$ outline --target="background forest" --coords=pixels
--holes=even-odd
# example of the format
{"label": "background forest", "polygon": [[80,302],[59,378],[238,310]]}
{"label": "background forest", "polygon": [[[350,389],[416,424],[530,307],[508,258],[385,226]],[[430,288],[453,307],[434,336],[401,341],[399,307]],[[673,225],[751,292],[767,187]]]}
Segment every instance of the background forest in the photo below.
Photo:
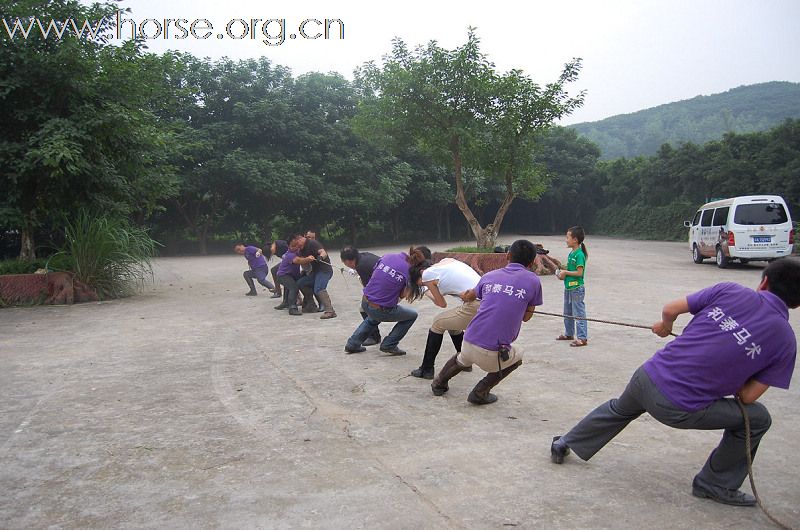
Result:
{"label": "background forest", "polygon": [[[65,224],[82,210],[113,217],[148,230],[164,254],[229,252],[234,239],[259,243],[305,229],[316,229],[327,242],[363,245],[398,241],[473,238],[474,234],[456,202],[453,159],[428,139],[399,138],[388,129],[375,133],[375,98],[388,93],[388,85],[376,82],[377,75],[388,75],[390,64],[368,66],[351,81],[336,73],[314,73],[298,76],[266,59],[210,61],[182,53],[150,54],[134,41],[117,47],[102,39],[0,39],[0,258],[34,259],[63,244]],[[578,76],[580,62],[567,65],[559,81],[540,87],[517,71],[494,77],[486,86],[553,102],[545,121],[531,121],[530,136],[509,145],[528,179],[512,191],[514,201],[506,205],[509,189],[491,165],[498,161],[466,157],[461,168],[460,194],[481,227],[493,222],[500,207],[509,207],[500,232],[558,233],[575,224],[584,224],[588,233],[659,239],[685,238],[683,224],[706,199],[756,193],[781,194],[797,220],[800,212],[800,86],[790,83],[768,83],[651,109],[657,113],[617,117],[595,123],[563,128],[552,124],[582,102],[582,95],[568,99],[563,85]],[[104,3],[89,7],[67,0],[42,3],[12,2],[4,16],[83,17],[98,20],[116,7]],[[496,145],[511,110],[465,140],[465,149]],[[397,64],[419,64],[443,50],[429,48],[412,53],[396,47]],[[452,53],[473,50],[477,72],[488,65],[471,33],[467,44]],[[391,122],[393,107],[381,107],[381,124]]]}

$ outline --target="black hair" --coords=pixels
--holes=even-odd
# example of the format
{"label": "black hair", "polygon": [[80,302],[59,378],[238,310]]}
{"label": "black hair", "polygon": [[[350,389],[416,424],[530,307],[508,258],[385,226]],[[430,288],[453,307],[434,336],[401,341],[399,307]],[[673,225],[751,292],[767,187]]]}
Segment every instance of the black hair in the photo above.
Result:
{"label": "black hair", "polygon": [[271,241],[267,241],[264,246],[264,249],[262,249],[262,254],[268,262],[271,258],[272,254],[271,247],[273,242]]}
{"label": "black hair", "polygon": [[528,268],[533,262],[536,256],[536,249],[533,243],[527,240],[520,239],[513,242],[509,249],[511,256],[511,262],[520,264]]}
{"label": "black hair", "polygon": [[340,257],[342,261],[349,260],[354,260],[358,263],[359,256],[359,252],[357,248],[351,245],[343,247],[340,253]]}
{"label": "black hair", "polygon": [[412,248],[416,250],[420,251],[426,260],[431,260],[432,258],[432,253],[430,249],[426,246],[422,245],[418,246]]}
{"label": "black hair", "polygon": [[765,268],[762,274],[762,278],[766,277],[768,280],[767,290],[771,292],[781,299],[789,308],[795,308],[800,306],[800,260],[793,258],[785,257],[774,261]]}
{"label": "black hair", "polygon": [[283,240],[276,240],[275,242],[276,250],[275,255],[278,257],[283,257],[288,250],[288,245],[287,241]]}
{"label": "black hair", "polygon": [[245,243],[241,242],[236,242],[233,247],[234,249],[239,246],[243,246],[246,247],[247,245]]}
{"label": "black hair", "polygon": [[[408,285],[409,289],[409,293],[406,297],[406,300],[410,303],[422,297],[424,292],[422,286],[418,285],[418,282],[422,275],[423,271],[431,266],[431,262],[426,259],[411,266],[409,270],[409,281]],[[417,249],[417,252],[422,252]]]}
{"label": "black hair", "polygon": [[586,258],[588,258],[588,250],[583,242],[585,238],[585,233],[584,229],[580,226],[574,226],[570,228],[569,227],[568,231],[572,236],[573,238],[577,239],[581,246],[583,252]]}
{"label": "black hair", "polygon": [[293,243],[293,242],[302,237],[306,237],[303,235],[305,234],[295,233],[288,239],[289,244]]}

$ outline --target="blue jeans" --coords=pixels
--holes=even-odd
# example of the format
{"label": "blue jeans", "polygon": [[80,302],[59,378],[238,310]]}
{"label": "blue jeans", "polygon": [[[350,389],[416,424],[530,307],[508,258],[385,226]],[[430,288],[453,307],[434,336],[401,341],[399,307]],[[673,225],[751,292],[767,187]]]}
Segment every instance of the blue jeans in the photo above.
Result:
{"label": "blue jeans", "polygon": [[[585,286],[580,286],[573,289],[565,289],[564,294],[564,301],[563,314],[567,317],[572,316],[577,317],[586,318],[586,310],[584,301],[585,293]],[[577,326],[577,334],[576,338],[580,340],[588,340],[588,325],[586,320],[577,320],[570,318],[564,318],[565,336],[575,336],[575,329]]]}
{"label": "blue jeans", "polygon": [[333,275],[333,271],[328,266],[327,270],[324,265],[319,271],[306,275],[302,276],[297,282],[298,289],[302,289],[304,287],[313,285],[313,292],[316,294],[323,290],[327,290],[327,286]]}
{"label": "blue jeans", "polygon": [[417,312],[413,309],[398,305],[391,308],[374,308],[364,299],[361,306],[362,310],[367,316],[348,340],[346,345],[348,349],[356,349],[360,347],[366,338],[376,331],[378,326],[382,322],[398,322],[391,331],[382,341],[381,348],[389,349],[397,346],[402,338],[406,335],[418,316]]}

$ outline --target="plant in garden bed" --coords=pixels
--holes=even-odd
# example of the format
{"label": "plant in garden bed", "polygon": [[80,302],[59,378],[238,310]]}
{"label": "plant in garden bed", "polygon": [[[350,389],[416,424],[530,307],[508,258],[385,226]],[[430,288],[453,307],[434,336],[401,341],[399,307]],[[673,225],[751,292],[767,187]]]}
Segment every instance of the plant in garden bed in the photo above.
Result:
{"label": "plant in garden bed", "polygon": [[101,298],[113,298],[131,295],[143,286],[144,282],[153,278],[151,259],[155,256],[157,247],[161,245],[150,237],[145,229],[133,226],[125,220],[92,216],[86,211],[82,211],[72,220],[67,220],[65,230],[65,243],[57,255],[68,257],[68,268],[75,273],[76,279],[95,289]]}

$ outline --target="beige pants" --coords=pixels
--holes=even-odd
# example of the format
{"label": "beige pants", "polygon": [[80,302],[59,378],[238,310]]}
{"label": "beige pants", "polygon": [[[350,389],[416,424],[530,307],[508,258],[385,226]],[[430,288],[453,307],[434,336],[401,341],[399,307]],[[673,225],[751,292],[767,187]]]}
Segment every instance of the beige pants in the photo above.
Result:
{"label": "beige pants", "polygon": [[462,347],[462,352],[458,354],[457,361],[460,365],[466,367],[476,363],[483,370],[490,373],[504,369],[522,360],[522,351],[511,345],[509,352],[509,359],[498,364],[499,358],[499,352],[485,349],[470,343],[465,340]]}
{"label": "beige pants", "polygon": [[473,301],[464,303],[456,307],[444,311],[440,313],[435,317],[431,326],[431,331],[438,334],[444,334],[445,331],[456,332],[456,334],[465,330],[479,309],[480,303],[479,299]]}

